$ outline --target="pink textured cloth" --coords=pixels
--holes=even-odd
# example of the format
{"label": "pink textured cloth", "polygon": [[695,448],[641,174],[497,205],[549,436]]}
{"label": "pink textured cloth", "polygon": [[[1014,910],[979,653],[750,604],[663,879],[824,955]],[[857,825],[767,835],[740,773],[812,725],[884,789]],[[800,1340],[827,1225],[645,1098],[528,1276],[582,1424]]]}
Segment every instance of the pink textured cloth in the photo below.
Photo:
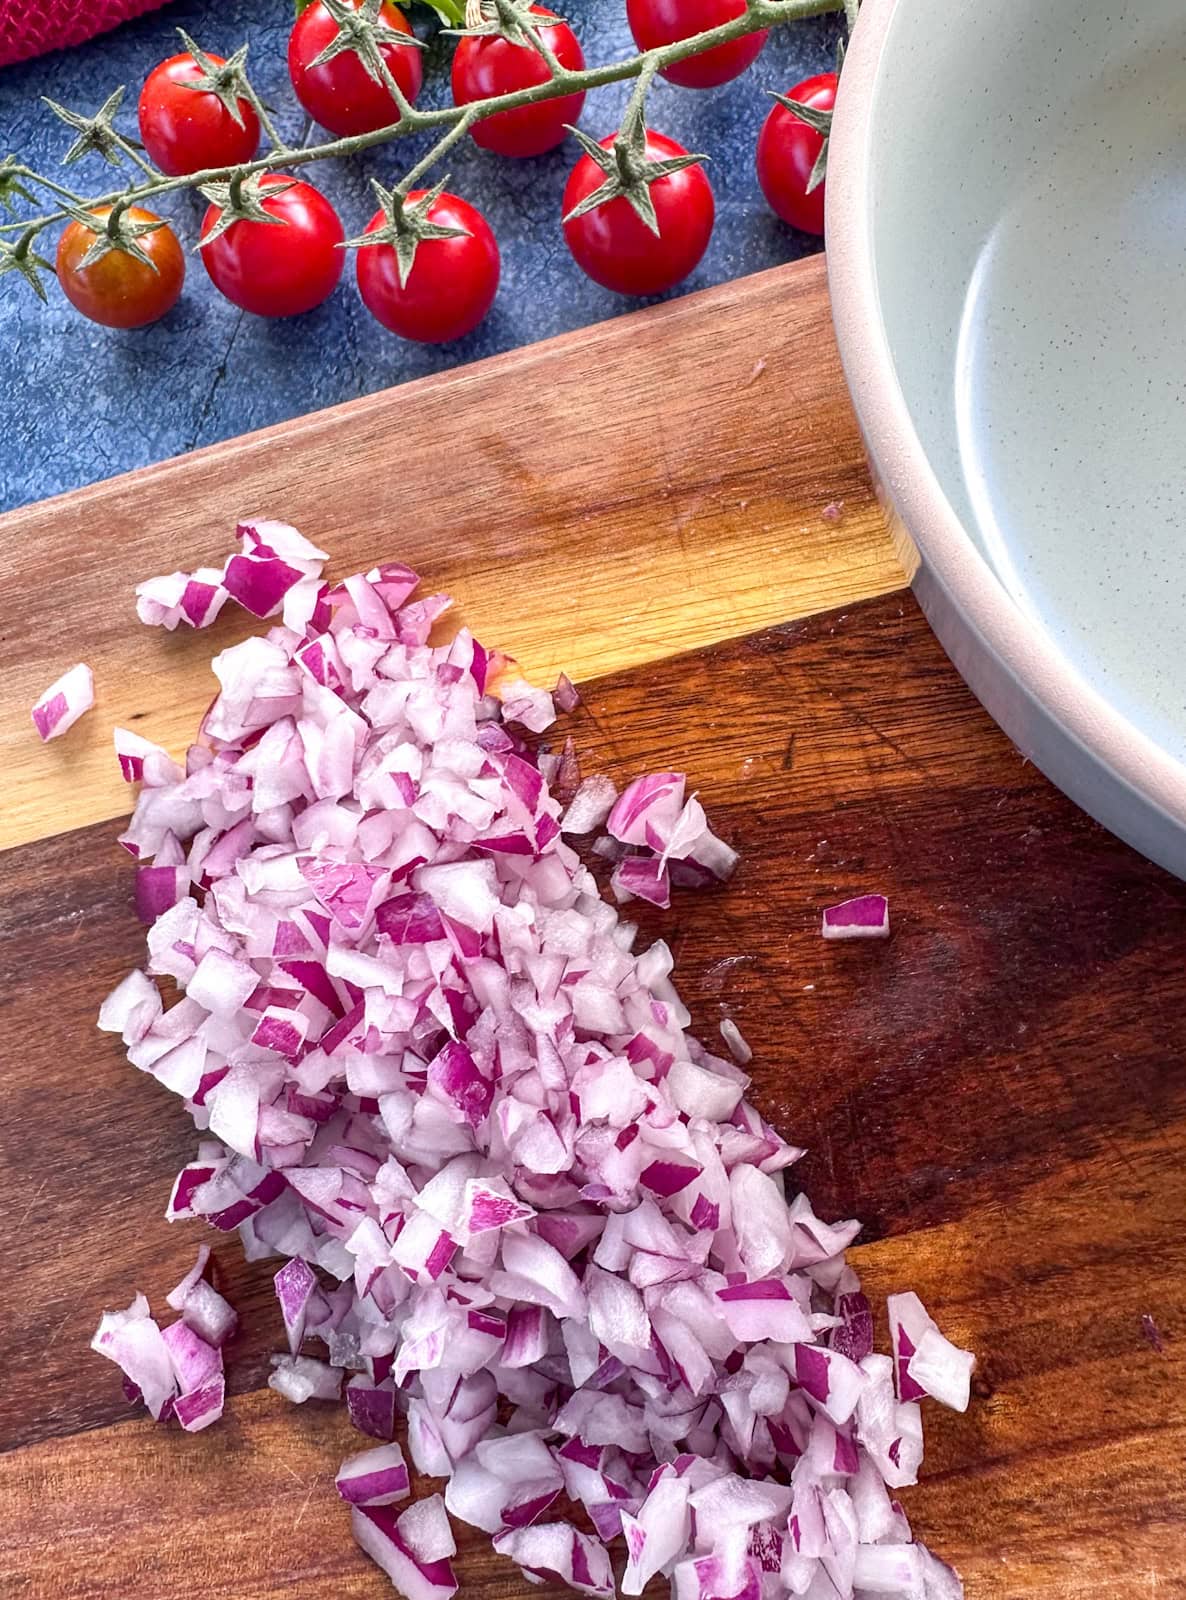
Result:
{"label": "pink textured cloth", "polygon": [[54,49],[77,45],[127,20],[158,8],[165,0],[0,0],[0,67]]}

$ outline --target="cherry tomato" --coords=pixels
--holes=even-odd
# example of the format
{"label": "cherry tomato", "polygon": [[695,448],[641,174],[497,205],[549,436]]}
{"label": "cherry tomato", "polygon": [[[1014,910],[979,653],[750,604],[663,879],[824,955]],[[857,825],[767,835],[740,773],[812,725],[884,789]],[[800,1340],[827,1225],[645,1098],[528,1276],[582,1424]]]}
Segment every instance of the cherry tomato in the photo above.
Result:
{"label": "cherry tomato", "polygon": [[[663,292],[683,280],[701,260],[713,229],[714,197],[703,168],[699,164],[657,179],[649,186],[661,233],[655,236],[624,197],[615,198],[579,218],[564,223],[564,236],[574,259],[590,278],[613,291],[633,295],[650,295]],[[565,216],[604,182],[605,174],[587,154],[580,159],[570,175],[563,198],[563,212]],[[663,135],[648,130],[645,149],[649,159],[662,160],[686,154],[682,146]],[[600,141],[603,149],[611,148],[614,135]]]}
{"label": "cherry tomato", "polygon": [[[452,91],[455,104],[462,106],[471,102],[528,88],[547,81],[550,71],[541,56],[531,46],[515,44],[501,35],[461,37],[452,62]],[[541,154],[564,142],[565,126],[577,123],[586,97],[580,93],[504,112],[483,119],[472,130],[473,139],[481,147],[508,157],[528,157]],[[577,72],[586,64],[580,44],[568,24],[562,23],[541,30],[541,35],[564,68]],[[533,4],[532,13],[545,19],[555,13]]]}
{"label": "cherry tomato", "polygon": [[[57,248],[56,271],[65,295],[81,314],[95,323],[114,328],[126,329],[144,326],[159,319],[172,308],[181,294],[185,275],[185,259],[175,234],[167,224],[138,238],[138,245],[152,260],[156,270],[124,252],[111,250],[89,266],[81,266],[82,259],[97,237],[95,232],[72,220],[62,233]],[[134,206],[126,213],[134,223],[157,220],[152,212]],[[93,210],[97,224],[103,222],[110,213],[110,206]]]}
{"label": "cherry tomato", "polygon": [[[746,0],[627,0],[627,17],[634,39],[640,50],[650,50],[681,40],[731,21],[746,11]],[[759,55],[768,36],[768,30],[761,30],[745,36],[663,69],[661,75],[677,85],[692,88],[711,88],[731,80],[746,70]]]}
{"label": "cherry tomato", "polygon": [[[202,73],[189,52],[172,57],[158,65],[148,77],[141,92],[138,108],[140,133],[148,156],[165,175],[176,176],[250,161],[257,150],[261,129],[254,109],[241,97],[237,103],[243,123],[240,127],[215,93],[185,87]],[[209,59],[218,67],[225,63],[223,58],[212,54]]]}
{"label": "cherry tomato", "polygon": [[[347,49],[319,66],[312,65],[318,55],[338,37],[339,28],[320,0],[315,0],[299,16],[291,32],[288,50],[289,74],[301,105],[317,122],[339,137],[354,136],[381,128],[398,121],[398,109],[385,85],[371,78],[357,52]],[[422,84],[421,51],[416,45],[382,45],[379,51],[408,102],[414,102]],[[384,0],[378,17],[388,28],[412,37],[412,30],[402,12],[388,0]],[[358,10],[362,0],[348,0],[353,9]]]}
{"label": "cherry tomato", "polygon": [[[825,183],[821,182],[810,194],[805,190],[822,145],[822,136],[777,103],[767,117],[759,136],[756,151],[756,166],[759,183],[770,206],[782,220],[804,231],[819,235],[824,233]],[[829,110],[834,106],[838,81],[835,73],[830,72],[804,79],[787,92],[788,97],[821,110]]]}
{"label": "cherry tomato", "polygon": [[[208,273],[220,293],[242,309],[261,316],[282,317],[309,311],[323,302],[336,287],[344,266],[343,227],[333,206],[310,184],[269,173],[261,182],[262,191],[288,181],[294,186],[262,200],[265,212],[284,219],[284,226],[245,220],[235,221],[226,231],[199,250]],[[201,225],[203,237],[218,219],[218,207],[210,206]]]}
{"label": "cherry tomato", "polygon": [[[445,191],[429,208],[428,219],[441,225],[466,229],[466,235],[420,242],[406,285],[400,285],[397,256],[391,244],[364,246],[358,250],[357,275],[360,294],[368,309],[380,323],[401,337],[426,343],[441,343],[461,337],[479,324],[493,304],[500,277],[500,256],[496,239],[482,213],[462,199]],[[375,213],[366,231],[373,232],[387,221],[383,209]],[[413,189],[407,198],[414,204],[426,191]]]}

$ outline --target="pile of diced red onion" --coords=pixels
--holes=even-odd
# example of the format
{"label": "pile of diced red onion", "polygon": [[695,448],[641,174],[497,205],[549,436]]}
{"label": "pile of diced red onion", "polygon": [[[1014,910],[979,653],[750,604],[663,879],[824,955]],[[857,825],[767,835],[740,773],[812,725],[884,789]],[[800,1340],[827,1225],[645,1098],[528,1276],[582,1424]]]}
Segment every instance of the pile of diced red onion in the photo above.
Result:
{"label": "pile of diced red onion", "polygon": [[[294,1402],[345,1400],[353,1424],[376,1443],[343,1463],[337,1482],[360,1544],[409,1600],[434,1600],[457,1592],[451,1517],[484,1529],[530,1580],[559,1578],[584,1594],[615,1595],[614,1556],[624,1559],[619,1592],[636,1596],[656,1573],[670,1577],[675,1600],[959,1596],[958,1578],[913,1538],[894,1491],[915,1481],[922,1454],[921,1397],[965,1408],[973,1357],[949,1344],[913,1294],[889,1300],[892,1358],[873,1353],[872,1311],[843,1255],[859,1224],[821,1222],[785,1175],[799,1156],[746,1101],[748,1046],[730,1023],[723,1057],[692,1038],[662,941],[636,954],[635,935],[565,839],[600,829],[617,896],[667,903],[671,884],[726,876],[735,862],[676,773],[640,779],[619,796],[602,776],[575,785],[571,757],[536,750],[556,708],[462,629],[445,645],[427,642],[446,598],[412,599],[416,575],[392,564],[329,586],[321,553],[285,524],[247,524],[225,568],[152,580],[138,591],[144,621],[206,626],[229,597],[279,624],[214,658],[220,690],[181,769],[159,748],[117,729],[123,775],[142,786],[123,844],[137,860],[136,903],[148,926],[148,961],[104,1002],[99,1025],[122,1034],[131,1063],[183,1098],[202,1137],[174,1187],[167,1214],[238,1232],[249,1258],[280,1257],[275,1283],[289,1350],[274,1357],[271,1386]],[[104,1318],[95,1341],[155,1416],[195,1430],[216,1421],[223,1404],[222,1350],[235,1314],[205,1278],[206,1252],[169,1298],[181,1318],[161,1331],[143,1300]],[[419,1473],[447,1480],[444,1493],[413,1501],[398,1430]],[[548,786],[561,777],[573,793],[566,811]],[[156,977],[185,992],[166,1010]]]}

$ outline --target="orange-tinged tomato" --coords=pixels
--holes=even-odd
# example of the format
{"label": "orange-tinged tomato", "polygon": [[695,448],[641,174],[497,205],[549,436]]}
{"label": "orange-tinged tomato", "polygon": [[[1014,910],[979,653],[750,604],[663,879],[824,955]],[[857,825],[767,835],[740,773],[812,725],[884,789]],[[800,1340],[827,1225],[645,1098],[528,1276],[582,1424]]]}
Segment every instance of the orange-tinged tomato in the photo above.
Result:
{"label": "orange-tinged tomato", "polygon": [[[111,210],[107,207],[94,210],[96,229],[92,230],[72,220],[60,236],[56,259],[56,273],[66,297],[85,318],[109,328],[131,329],[155,322],[170,310],[181,295],[185,274],[185,259],[173,230],[166,224],[139,237],[137,243],[152,262],[152,266],[122,251],[110,250],[87,267],[81,264]],[[134,206],[126,213],[134,223],[159,220],[151,212]]]}

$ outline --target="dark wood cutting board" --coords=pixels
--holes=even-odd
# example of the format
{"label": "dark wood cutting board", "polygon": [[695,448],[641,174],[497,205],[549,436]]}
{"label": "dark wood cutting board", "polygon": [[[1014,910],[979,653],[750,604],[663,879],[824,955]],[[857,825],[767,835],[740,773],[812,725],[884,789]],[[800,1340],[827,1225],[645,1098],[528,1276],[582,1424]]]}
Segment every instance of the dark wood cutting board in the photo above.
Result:
{"label": "dark wood cutting board", "polygon": [[[924,1482],[903,1496],[919,1535],[963,1571],[971,1600],[1186,1597],[1186,1072],[1181,1061],[1186,979],[1186,889],[1092,825],[1019,757],[962,686],[900,582],[866,477],[835,359],[818,263],[758,277],[0,519],[0,624],[9,664],[0,740],[8,777],[0,861],[0,998],[6,1047],[0,1111],[0,1205],[8,1239],[0,1321],[0,1595],[35,1600],[268,1600],[281,1595],[377,1598],[391,1590],[353,1546],[331,1477],[353,1438],[334,1409],[292,1408],[262,1386],[279,1330],[266,1267],[245,1268],[233,1240],[218,1246],[220,1276],[249,1324],[230,1361],[232,1398],[223,1424],[191,1439],[141,1420],[87,1343],[99,1312],[143,1288],[156,1305],[191,1260],[199,1230],[163,1223],[169,1181],[193,1140],[182,1111],[92,1027],[99,1000],[140,952],[126,860],[113,844],[126,794],[105,772],[113,720],[178,744],[209,692],[207,657],[237,636],[231,621],[204,638],[168,639],[129,623],[132,581],[224,551],[234,515],[258,509],[289,517],[334,550],[338,571],[400,555],[463,596],[467,616],[540,673],[565,659],[587,683],[572,727],[587,771],[681,765],[744,862],[725,891],[683,896],[647,926],[673,943],[681,989],[706,1035],[731,1015],[755,1048],[755,1100],[809,1155],[797,1170],[823,1215],[865,1219],[854,1258],[874,1295],[914,1286],[950,1334],[981,1357],[967,1415],[930,1410]],[[101,706],[66,739],[43,751],[24,723],[36,691],[79,657],[95,665]],[[865,888],[890,894],[894,932],[886,945],[827,946],[817,934],[821,906]],[[477,1538],[459,1561],[466,1600],[522,1596],[523,1579]]]}

